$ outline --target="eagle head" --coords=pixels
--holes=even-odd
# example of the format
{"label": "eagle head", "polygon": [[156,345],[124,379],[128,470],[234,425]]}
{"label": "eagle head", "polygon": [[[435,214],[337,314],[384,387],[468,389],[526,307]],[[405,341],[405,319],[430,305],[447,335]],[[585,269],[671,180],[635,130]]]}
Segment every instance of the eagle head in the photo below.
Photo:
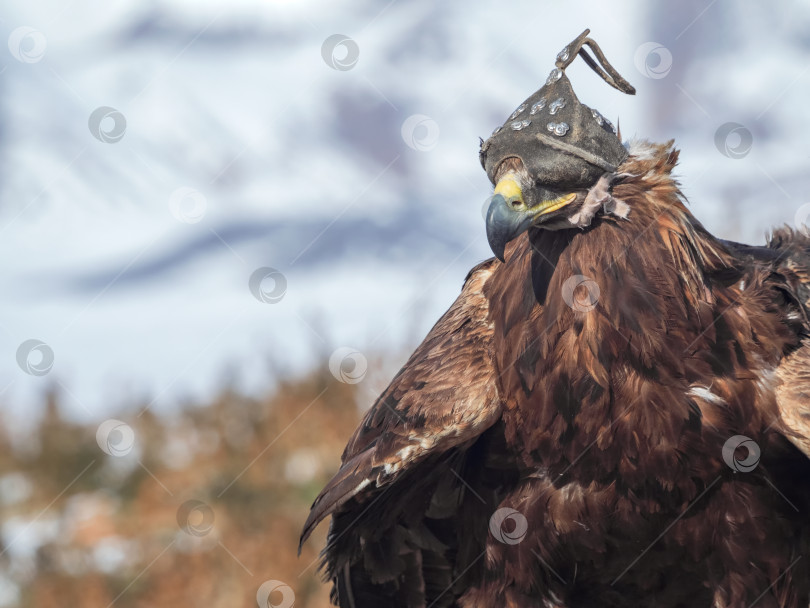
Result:
{"label": "eagle head", "polygon": [[611,192],[612,182],[620,175],[616,172],[604,173],[591,185],[549,183],[542,180],[534,180],[519,159],[511,158],[504,161],[497,170],[494,194],[491,198],[486,218],[486,232],[491,249],[499,260],[504,261],[505,246],[533,225],[546,230],[558,230],[576,228],[583,229],[589,226],[597,213],[608,214],[624,219],[628,216],[630,208],[625,202],[614,198]]}
{"label": "eagle head", "polygon": [[581,212],[588,191],[554,184],[547,184],[533,180],[522,162],[516,158],[508,158],[502,163],[497,172],[495,189],[486,216],[486,228],[489,245],[498,259],[504,261],[505,246],[512,240],[534,225],[553,230],[573,227],[570,218],[575,217]]}
{"label": "eagle head", "polygon": [[[609,192],[610,178],[628,155],[617,130],[599,111],[580,103],[564,70],[579,55],[610,85],[623,93],[634,94],[635,90],[607,61],[596,43],[588,37],[588,29],[557,54],[557,60],[544,85],[517,107],[501,126],[497,127],[486,141],[482,140],[479,155],[480,162],[495,187],[487,216],[487,236],[493,252],[502,262],[506,244],[533,225],[553,230],[588,226],[601,205],[609,211],[610,197]],[[597,59],[591,57],[583,46],[590,46]]]}

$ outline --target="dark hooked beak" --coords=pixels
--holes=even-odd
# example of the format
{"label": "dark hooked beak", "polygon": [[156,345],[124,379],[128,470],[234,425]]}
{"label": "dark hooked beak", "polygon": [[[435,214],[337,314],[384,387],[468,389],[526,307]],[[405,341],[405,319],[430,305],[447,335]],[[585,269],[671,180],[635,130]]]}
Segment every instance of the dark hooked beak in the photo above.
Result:
{"label": "dark hooked beak", "polygon": [[501,262],[505,261],[504,255],[506,245],[530,227],[534,220],[535,214],[530,212],[525,206],[515,200],[509,201],[501,194],[495,194],[492,199],[487,212],[486,221],[486,229],[488,241],[491,249],[495,255]]}

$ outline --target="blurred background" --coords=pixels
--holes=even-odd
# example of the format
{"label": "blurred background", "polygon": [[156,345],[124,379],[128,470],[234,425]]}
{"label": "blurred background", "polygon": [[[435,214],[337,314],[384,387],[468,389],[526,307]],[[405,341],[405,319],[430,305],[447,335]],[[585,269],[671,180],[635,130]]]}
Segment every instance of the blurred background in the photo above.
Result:
{"label": "blurred background", "polygon": [[739,4],[728,0],[457,3],[285,0],[121,0],[117,2],[32,0],[0,9],[0,121],[0,606],[152,607],[177,605],[323,607],[329,592],[317,577],[317,554],[326,537],[323,525],[297,558],[297,536],[313,497],[338,466],[340,452],[359,417],[458,292],[468,268],[489,256],[481,213],[491,187],[478,162],[478,144],[544,81],[558,51],[588,26],[614,66],[639,90],[630,98],[607,86],[579,60],[567,70],[578,96],[620,126],[623,138],[675,139],[682,152],[679,174],[693,212],[717,236],[760,244],[773,225],[803,226],[810,214],[810,59],[810,6],[798,0]]}

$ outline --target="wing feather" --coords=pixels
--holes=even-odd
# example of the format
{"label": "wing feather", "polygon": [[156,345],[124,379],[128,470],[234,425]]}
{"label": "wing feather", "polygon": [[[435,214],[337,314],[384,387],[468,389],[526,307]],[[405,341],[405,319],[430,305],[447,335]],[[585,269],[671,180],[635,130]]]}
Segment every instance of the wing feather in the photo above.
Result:
{"label": "wing feather", "polygon": [[363,496],[393,483],[403,472],[426,458],[475,440],[498,419],[501,413],[501,402],[497,393],[492,348],[493,325],[489,316],[489,303],[483,292],[484,285],[493,273],[494,259],[474,267],[467,277],[459,297],[440,319],[389,385],[372,406],[350,440],[343,455],[341,468],[315,500],[301,536],[302,545],[317,524],[350,499]]}

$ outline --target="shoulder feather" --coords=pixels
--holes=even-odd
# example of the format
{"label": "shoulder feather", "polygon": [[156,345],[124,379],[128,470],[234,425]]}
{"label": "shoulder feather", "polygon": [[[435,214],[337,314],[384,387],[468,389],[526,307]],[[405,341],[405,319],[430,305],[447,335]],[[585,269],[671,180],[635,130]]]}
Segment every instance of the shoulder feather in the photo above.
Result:
{"label": "shoulder feather", "polygon": [[492,323],[489,312],[489,303],[483,289],[497,266],[493,258],[474,267],[468,275],[458,298],[434,326],[420,345],[366,414],[346,447],[341,468],[314,501],[301,537],[301,544],[306,540],[316,525],[350,499],[363,497],[394,482],[401,472],[426,458],[474,440],[500,417],[501,405],[496,387],[492,348]]}

